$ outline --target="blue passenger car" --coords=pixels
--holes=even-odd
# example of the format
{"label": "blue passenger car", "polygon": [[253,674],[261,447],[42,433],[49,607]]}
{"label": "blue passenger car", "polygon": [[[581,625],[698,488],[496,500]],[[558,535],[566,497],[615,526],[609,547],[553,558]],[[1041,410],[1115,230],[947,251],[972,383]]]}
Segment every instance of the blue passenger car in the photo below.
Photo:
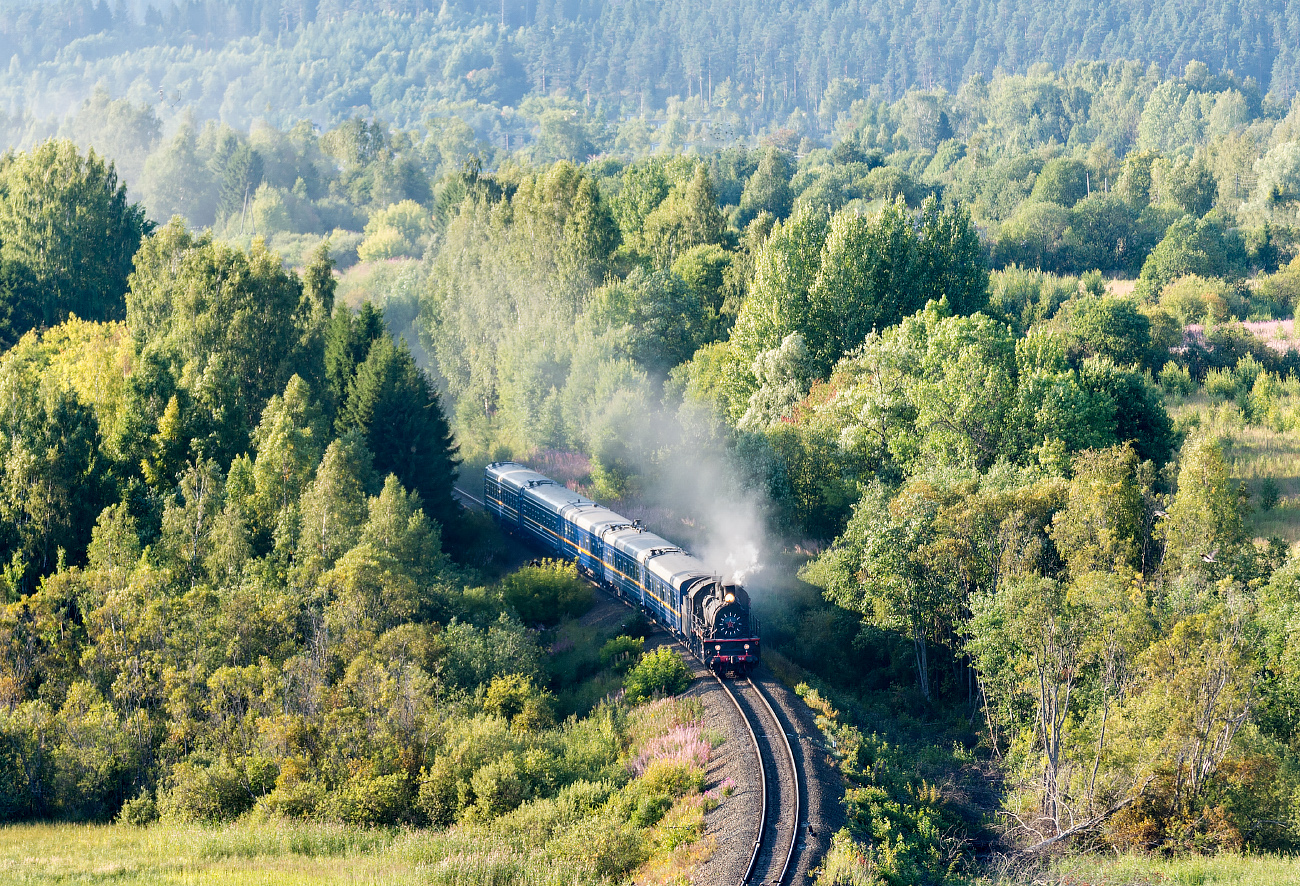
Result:
{"label": "blue passenger car", "polygon": [[580,572],[617,595],[635,602],[651,619],[684,638],[693,652],[718,672],[746,674],[759,662],[758,628],[749,613],[748,596],[739,585],[725,583],[698,560],[670,542],[589,499],[524,466],[509,461],[491,464],[485,469],[484,498],[487,509],[506,530],[527,539],[550,555],[573,561]]}

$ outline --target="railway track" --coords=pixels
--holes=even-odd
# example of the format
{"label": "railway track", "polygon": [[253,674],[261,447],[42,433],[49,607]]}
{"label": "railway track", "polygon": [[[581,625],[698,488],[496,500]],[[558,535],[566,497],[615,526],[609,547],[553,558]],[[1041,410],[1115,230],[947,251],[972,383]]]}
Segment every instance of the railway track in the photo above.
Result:
{"label": "railway track", "polygon": [[485,504],[481,499],[456,486],[452,487],[453,494],[462,498],[474,504],[480,509],[485,509]]}
{"label": "railway track", "polygon": [[[767,886],[784,886],[795,863],[800,824],[803,816],[798,768],[793,748],[781,720],[763,690],[750,679],[730,683],[717,677],[719,683],[739,712],[748,729],[759,764],[759,780],[762,785],[759,820],[747,869],[739,884],[763,884]],[[732,687],[742,687],[738,694]]]}
{"label": "railway track", "polygon": [[[785,886],[797,863],[798,838],[805,813],[799,782],[799,769],[790,737],[766,693],[751,679],[728,681],[715,675],[714,677],[737,711],[748,732],[758,764],[758,779],[760,786],[760,811],[748,863],[736,886]],[[485,507],[482,500],[458,487],[453,487],[454,494],[479,508]],[[694,657],[679,640],[672,638],[669,642],[680,647],[690,659]],[[616,597],[627,607],[633,608],[627,600]]]}

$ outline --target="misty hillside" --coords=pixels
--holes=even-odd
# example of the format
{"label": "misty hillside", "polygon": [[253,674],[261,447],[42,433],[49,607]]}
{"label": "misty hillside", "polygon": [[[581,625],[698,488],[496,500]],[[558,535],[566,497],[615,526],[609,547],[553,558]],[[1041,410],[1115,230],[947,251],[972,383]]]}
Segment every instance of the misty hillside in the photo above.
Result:
{"label": "misty hillside", "polygon": [[510,110],[545,96],[576,100],[587,113],[615,119],[701,98],[712,125],[749,134],[784,124],[796,112],[815,118],[850,92],[897,98],[910,88],[957,90],[970,76],[1025,72],[1040,62],[1059,67],[1080,60],[1131,60],[1178,72],[1191,60],[1204,61],[1214,73],[1231,71],[1284,101],[1295,91],[1300,10],[1281,2],[1029,2],[887,3],[863,0],[777,6],[755,0],[724,4],[692,0],[661,2],[387,2],[373,6],[328,0],[92,4],[86,0],[5,3],[0,9],[0,64],[8,64],[0,89],[9,143],[31,143],[41,120],[73,111],[100,84],[112,94],[158,105],[164,119],[188,113],[246,128],[256,118],[282,126],[304,118],[329,126],[359,112],[407,128],[434,116],[460,115],[494,143],[527,137],[529,127]]}

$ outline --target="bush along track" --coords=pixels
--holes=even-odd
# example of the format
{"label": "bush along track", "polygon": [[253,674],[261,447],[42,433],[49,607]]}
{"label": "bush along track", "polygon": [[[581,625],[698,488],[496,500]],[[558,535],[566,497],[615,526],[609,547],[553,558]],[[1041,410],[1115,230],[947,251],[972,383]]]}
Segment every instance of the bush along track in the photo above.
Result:
{"label": "bush along track", "polygon": [[[845,793],[846,825],[833,835],[830,848],[815,875],[818,886],[863,886],[958,882],[960,860],[984,835],[977,816],[966,814],[948,782],[942,790],[937,783],[944,769],[959,761],[945,759],[888,739],[877,732],[866,732],[841,711],[850,709],[846,699],[832,699],[830,690],[801,683],[794,690],[816,714],[816,724],[848,785]],[[951,755],[965,758],[964,753],[954,747]]]}

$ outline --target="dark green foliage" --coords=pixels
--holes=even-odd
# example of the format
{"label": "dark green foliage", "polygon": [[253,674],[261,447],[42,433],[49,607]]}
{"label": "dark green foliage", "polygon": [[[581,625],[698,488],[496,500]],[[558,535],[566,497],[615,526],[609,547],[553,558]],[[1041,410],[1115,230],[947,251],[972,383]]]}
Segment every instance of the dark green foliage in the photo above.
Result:
{"label": "dark green foliage", "polygon": [[1069,330],[1071,353],[1076,362],[1086,357],[1105,356],[1120,366],[1147,366],[1150,347],[1150,320],[1140,312],[1132,299],[1113,296],[1084,295],[1074,300],[1066,306],[1064,320]]}
{"label": "dark green foliage", "polygon": [[[630,355],[645,367],[663,373],[690,358],[702,345],[715,340],[722,325],[717,302],[718,291],[699,293],[673,271],[646,272],[637,267],[625,280],[603,287],[597,294],[588,315],[599,327],[625,328],[629,339],[628,348]],[[700,282],[707,287],[708,277]]]}
{"label": "dark green foliage", "polygon": [[343,304],[336,308],[326,328],[323,355],[324,376],[334,409],[341,409],[345,403],[349,386],[355,376],[357,367],[366,359],[372,344],[387,333],[382,313],[367,301],[355,315]]}
{"label": "dark green foliage", "polygon": [[1184,211],[1193,217],[1200,218],[1209,213],[1213,207],[1218,194],[1218,183],[1204,156],[1198,156],[1192,159],[1180,156],[1173,161],[1167,172],[1165,186],[1169,198]]}
{"label": "dark green foliage", "polygon": [[11,348],[26,331],[44,325],[44,300],[36,297],[37,287],[25,264],[7,262],[0,258],[0,348]]}
{"label": "dark green foliage", "polygon": [[34,588],[41,577],[54,570],[64,553],[71,552],[75,558],[85,549],[105,493],[103,464],[99,457],[99,430],[94,414],[72,392],[44,386],[31,367],[12,359],[0,373],[0,384],[8,393],[0,412],[0,560],[5,568],[5,586],[0,591],[15,597]]}
{"label": "dark green foliage", "polygon": [[405,487],[419,494],[424,508],[448,533],[455,531],[459,509],[451,494],[457,466],[456,447],[437,395],[423,372],[417,367],[406,345],[383,336],[374,342],[350,383],[336,423],[339,433],[358,430],[373,455],[375,469],[381,476],[393,472]]}
{"label": "dark green foliage", "polygon": [[1154,300],[1165,285],[1182,276],[1193,274],[1203,277],[1240,277],[1246,273],[1246,250],[1240,233],[1228,226],[1224,220],[1211,215],[1199,220],[1189,215],[1173,223],[1143,264],[1138,285],[1138,295]]}
{"label": "dark green foliage", "polygon": [[1279,499],[1279,488],[1277,482],[1272,478],[1266,478],[1260,482],[1256,491],[1259,509],[1266,512],[1271,510],[1277,506]]}
{"label": "dark green foliage", "polygon": [[[818,726],[838,750],[838,768],[851,786],[845,791],[846,827],[834,836],[822,869],[844,881],[867,872],[890,886],[921,882],[956,882],[944,843],[956,834],[977,837],[981,828],[974,810],[931,791],[918,794],[910,785],[951,777],[961,769],[962,741],[955,741],[950,751],[925,742],[901,728],[892,730],[903,743],[892,741],[889,733],[881,734],[878,719],[869,733],[855,724],[867,720],[850,697],[835,697],[819,680],[817,689],[801,681],[795,691],[818,715]],[[933,726],[918,731],[931,738]]]}
{"label": "dark green foliage", "polygon": [[1067,250],[1064,259],[1052,270],[1075,273],[1097,270],[1135,275],[1151,249],[1164,233],[1161,214],[1154,210],[1140,212],[1120,196],[1096,193],[1075,204],[1071,212]]}
{"label": "dark green foliage", "polygon": [[769,149],[762,154],[756,170],[747,181],[739,202],[739,210],[736,217],[737,226],[743,228],[760,213],[767,212],[777,219],[782,219],[789,215],[792,207],[793,194],[790,188],[791,169],[787,158],[783,153],[774,149]]}
{"label": "dark green foliage", "polygon": [[918,207],[927,197],[931,196],[931,189],[918,182],[904,170],[894,166],[882,166],[872,169],[867,175],[865,181],[865,195],[873,199],[891,201],[902,198],[909,207]]}
{"label": "dark green foliage", "polygon": [[258,186],[263,181],[263,165],[261,156],[246,144],[239,144],[225,160],[218,172],[219,188],[216,213],[217,224],[227,223],[233,218],[239,218],[239,233],[243,232],[249,205]]}
{"label": "dark green foliage", "polygon": [[644,645],[644,638],[620,635],[604,643],[599,652],[601,665],[621,672],[628,670],[637,664]]}
{"label": "dark green foliage", "polygon": [[969,213],[964,207],[941,208],[937,200],[927,200],[922,208],[920,239],[917,258],[919,303],[945,300],[953,312],[960,315],[972,314],[983,309],[987,303],[989,274],[984,251]]}
{"label": "dark green foliage", "polygon": [[[869,217],[845,210],[828,222],[817,210],[801,210],[771,236],[758,256],[752,292],[743,306],[731,338],[732,354],[740,374],[752,374],[755,359],[764,352],[779,348],[790,333],[801,334],[808,353],[811,378],[824,378],[840,358],[861,344],[872,331],[885,330],[934,299],[962,312],[979,310],[987,300],[988,273],[980,243],[967,214],[962,208],[940,209],[936,200],[927,201],[917,220],[900,198]],[[745,410],[740,403],[732,403],[738,417]]]}
{"label": "dark green foliage", "polygon": [[1104,397],[1114,409],[1113,440],[1120,443],[1131,442],[1139,457],[1161,466],[1172,460],[1178,441],[1171,420],[1163,405],[1160,391],[1140,369],[1118,367],[1107,358],[1094,358],[1084,362],[1080,369],[1080,382],[1083,388]]}
{"label": "dark green foliage", "polygon": [[759,158],[757,152],[735,147],[725,149],[713,155],[710,159],[709,173],[718,195],[720,205],[724,207],[738,206],[742,198],[744,189],[747,182],[757,169]]}
{"label": "dark green foliage", "polygon": [[1002,225],[993,253],[994,266],[1018,265],[1054,273],[1081,273],[1091,270],[1136,274],[1169,225],[1168,211],[1149,207],[1142,210],[1121,196],[1096,193],[1068,207],[1048,201],[1024,201]]}

